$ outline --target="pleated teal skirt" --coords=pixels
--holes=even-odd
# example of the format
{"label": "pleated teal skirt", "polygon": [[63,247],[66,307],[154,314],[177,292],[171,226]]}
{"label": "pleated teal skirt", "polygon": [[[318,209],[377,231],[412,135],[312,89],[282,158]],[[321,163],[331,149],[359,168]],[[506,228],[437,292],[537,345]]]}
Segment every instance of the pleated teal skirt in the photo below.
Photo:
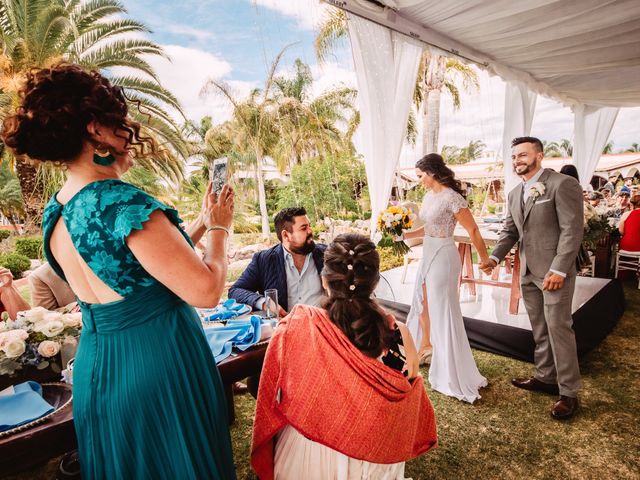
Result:
{"label": "pleated teal skirt", "polygon": [[161,284],[156,284],[139,293],[135,293],[121,301],[105,304],[88,304],[80,302],[83,315],[83,329],[74,365],[73,380],[73,412],[83,479],[235,479],[225,397],[219,374],[196,312]]}

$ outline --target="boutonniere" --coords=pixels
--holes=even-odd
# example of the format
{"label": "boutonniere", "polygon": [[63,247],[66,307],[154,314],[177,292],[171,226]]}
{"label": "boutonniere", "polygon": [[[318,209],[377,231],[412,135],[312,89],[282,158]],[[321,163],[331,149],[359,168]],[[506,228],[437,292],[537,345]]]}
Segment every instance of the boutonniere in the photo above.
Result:
{"label": "boutonniere", "polygon": [[537,182],[531,186],[529,190],[529,196],[533,198],[534,199],[536,199],[544,194],[546,189],[545,185],[541,182]]}

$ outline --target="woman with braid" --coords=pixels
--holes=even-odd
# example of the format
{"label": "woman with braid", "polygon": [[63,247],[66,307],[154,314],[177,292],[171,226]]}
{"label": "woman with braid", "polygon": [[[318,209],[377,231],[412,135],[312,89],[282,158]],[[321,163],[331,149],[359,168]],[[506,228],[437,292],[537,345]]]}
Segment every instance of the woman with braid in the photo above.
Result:
{"label": "woman with braid", "polygon": [[404,463],[435,446],[437,440],[434,413],[419,374],[417,352],[407,328],[381,309],[371,297],[379,279],[379,256],[374,244],[365,236],[349,234],[338,236],[325,252],[322,280],[327,293],[322,309],[298,304],[279,324],[267,350],[259,389],[253,435],[252,464],[260,479],[328,479],[367,478],[404,479]]}

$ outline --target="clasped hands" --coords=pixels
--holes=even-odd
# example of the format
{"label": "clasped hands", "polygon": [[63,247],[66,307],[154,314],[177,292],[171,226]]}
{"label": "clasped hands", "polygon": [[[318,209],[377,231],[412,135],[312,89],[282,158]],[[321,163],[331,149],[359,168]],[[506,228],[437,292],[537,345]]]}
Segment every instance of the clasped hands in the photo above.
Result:
{"label": "clasped hands", "polygon": [[[545,277],[543,281],[543,290],[550,291],[555,291],[560,289],[563,287],[565,279],[564,277],[558,274],[552,272],[548,272]],[[494,259],[488,258],[480,263],[479,267],[485,274],[490,275],[497,264]]]}

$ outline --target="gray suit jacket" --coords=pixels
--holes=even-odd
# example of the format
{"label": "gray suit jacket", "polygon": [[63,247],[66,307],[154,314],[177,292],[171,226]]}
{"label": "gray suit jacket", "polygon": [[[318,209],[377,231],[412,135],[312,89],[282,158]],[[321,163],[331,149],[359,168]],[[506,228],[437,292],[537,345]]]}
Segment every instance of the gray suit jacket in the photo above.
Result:
{"label": "gray suit jacket", "polygon": [[576,258],[582,241],[584,229],[582,188],[574,178],[545,168],[538,181],[545,185],[545,193],[536,198],[530,194],[523,211],[521,205],[523,182],[509,193],[509,213],[499,240],[491,254],[501,261],[518,241],[521,263],[521,276],[525,276],[528,271],[536,277],[543,278],[551,269],[574,276],[576,272]]}

